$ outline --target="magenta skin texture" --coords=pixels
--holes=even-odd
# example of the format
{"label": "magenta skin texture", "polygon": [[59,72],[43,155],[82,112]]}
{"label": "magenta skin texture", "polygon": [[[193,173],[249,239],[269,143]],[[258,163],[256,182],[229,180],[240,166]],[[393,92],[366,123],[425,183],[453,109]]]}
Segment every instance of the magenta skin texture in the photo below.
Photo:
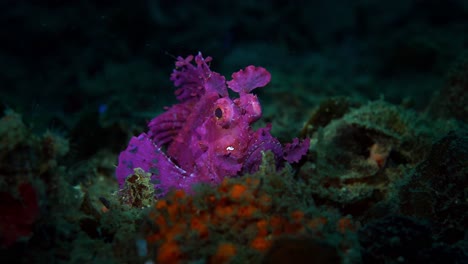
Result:
{"label": "magenta skin texture", "polygon": [[[266,86],[271,81],[271,74],[264,68],[252,65],[232,74],[232,80],[226,82],[225,78],[218,73],[211,71],[209,67],[210,57],[204,58],[200,52],[197,56],[178,57],[171,78],[177,89],[175,93],[179,103],[167,108],[165,112],[151,120],[148,125],[149,131],[131,139],[127,148],[120,154],[116,174],[120,187],[124,185],[126,178],[133,173],[133,169],[138,167],[150,173],[159,197],[165,194],[171,189],[183,189],[190,192],[195,183],[220,183],[224,177],[233,177],[257,171],[262,160],[262,151],[273,151],[278,167],[284,162],[298,162],[309,149],[309,140],[300,141],[296,138],[284,147],[270,133],[271,125],[254,131],[250,126],[261,117],[262,111],[257,96],[251,93],[252,90]],[[230,99],[227,88],[239,94],[238,98]]]}

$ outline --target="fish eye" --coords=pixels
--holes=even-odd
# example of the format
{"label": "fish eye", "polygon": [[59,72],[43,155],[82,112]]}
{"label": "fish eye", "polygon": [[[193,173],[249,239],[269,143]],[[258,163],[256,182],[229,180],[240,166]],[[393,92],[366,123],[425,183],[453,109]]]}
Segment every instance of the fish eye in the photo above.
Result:
{"label": "fish eye", "polygon": [[231,124],[240,115],[238,107],[234,104],[232,100],[228,98],[219,98],[214,104],[213,108],[211,109],[213,117],[213,121],[221,128],[225,129],[229,128]]}
{"label": "fish eye", "polygon": [[222,108],[217,107],[219,108],[216,108],[214,113],[217,119],[218,117],[218,119],[222,118],[223,114],[222,110],[220,109]]}

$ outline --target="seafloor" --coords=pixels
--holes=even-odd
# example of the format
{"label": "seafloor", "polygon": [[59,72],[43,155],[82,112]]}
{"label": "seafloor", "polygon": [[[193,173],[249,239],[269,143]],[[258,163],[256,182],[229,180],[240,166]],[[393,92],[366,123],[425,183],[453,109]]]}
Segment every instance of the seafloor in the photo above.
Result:
{"label": "seafloor", "polygon": [[[0,3],[0,257],[1,263],[445,263],[468,263],[468,2],[462,0],[332,1],[170,1],[156,0],[134,1],[32,1],[4,0]],[[174,189],[162,197],[156,197],[147,173],[136,170],[123,187],[118,185],[115,174],[119,153],[125,149],[131,137],[147,131],[146,124],[176,102],[170,78],[176,56],[186,56],[200,52],[213,57],[210,68],[229,79],[232,73],[249,65],[263,66],[272,74],[271,84],[255,91],[263,110],[262,118],[252,126],[253,131],[271,124],[271,134],[284,144],[296,137],[311,141],[309,150],[298,163],[277,165],[271,152],[266,152],[258,171],[226,178],[221,183],[197,185],[192,193]]]}

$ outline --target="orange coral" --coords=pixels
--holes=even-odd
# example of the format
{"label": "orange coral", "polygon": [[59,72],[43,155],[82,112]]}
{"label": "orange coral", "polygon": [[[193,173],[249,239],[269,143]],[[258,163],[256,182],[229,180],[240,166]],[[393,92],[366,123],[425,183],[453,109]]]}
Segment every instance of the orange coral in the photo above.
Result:
{"label": "orange coral", "polygon": [[231,188],[230,193],[230,197],[235,200],[238,200],[242,198],[242,197],[245,193],[247,189],[247,187],[243,185],[239,184],[236,184]]}
{"label": "orange coral", "polygon": [[271,241],[269,240],[264,236],[257,236],[251,243],[251,247],[259,251],[265,252],[271,245]]}
{"label": "orange coral", "polygon": [[241,218],[248,218],[252,217],[252,216],[257,210],[258,209],[254,206],[252,205],[248,205],[246,206],[241,206],[239,207],[237,212],[237,216]]}
{"label": "orange coral", "polygon": [[175,190],[174,194],[174,198],[177,199],[181,199],[185,197],[186,195],[184,191],[185,190],[178,189],[180,190]]}
{"label": "orange coral", "polygon": [[258,235],[262,236],[266,236],[268,233],[268,222],[264,219],[260,219],[262,220],[257,221],[256,226],[258,231],[257,232]]}
{"label": "orange coral", "polygon": [[304,212],[300,211],[301,210],[296,210],[291,213],[291,218],[294,222],[298,222],[302,220],[303,220],[304,216]]}
{"label": "orange coral", "polygon": [[190,228],[195,231],[199,234],[200,238],[204,238],[207,236],[208,236],[209,231],[208,228],[201,218],[195,218],[195,217],[191,219],[190,224]]}
{"label": "orange coral", "polygon": [[275,235],[280,235],[282,232],[283,234],[283,229],[285,221],[284,219],[279,216],[272,216],[270,219],[270,224],[272,228],[272,234]]}
{"label": "orange coral", "polygon": [[261,194],[257,201],[260,210],[265,211],[263,212],[269,211],[272,205],[272,199],[269,195],[265,194]]}
{"label": "orange coral", "polygon": [[159,247],[157,255],[157,263],[166,264],[173,264],[180,263],[182,255],[179,246],[176,242],[172,241],[171,241],[164,243]]}
{"label": "orange coral", "polygon": [[[218,245],[209,259],[213,263],[227,263],[237,252],[249,250],[261,254],[270,248],[274,239],[285,234],[294,235],[304,233],[306,228],[320,231],[327,222],[327,218],[323,217],[310,218],[303,210],[287,210],[275,208],[272,195],[265,190],[259,188],[261,181],[257,179],[248,178],[243,181],[230,179],[226,179],[216,188],[200,193],[198,197],[188,195],[182,190],[175,191],[167,195],[165,199],[159,200],[155,205],[150,217],[156,227],[154,233],[147,236],[148,244],[156,246],[158,263],[166,263],[170,258],[181,259],[185,260],[179,246],[191,244],[191,249],[184,249],[193,252],[198,252],[202,244],[207,245],[228,239],[228,241]],[[348,227],[344,220],[336,229]]]}
{"label": "orange coral", "polygon": [[231,243],[221,243],[220,245],[219,243],[217,250],[215,254],[211,259],[211,263],[217,263],[215,264],[223,263],[227,263],[236,255],[237,251],[237,249],[235,245]]}
{"label": "orange coral", "polygon": [[307,227],[313,230],[315,230],[319,229],[324,225],[327,223],[327,219],[323,217],[317,217],[312,219],[308,221],[307,222]]}
{"label": "orange coral", "polygon": [[215,216],[220,217],[218,218],[224,219],[232,216],[233,214],[234,216],[234,209],[232,206],[228,206],[218,205],[215,209]]}
{"label": "orange coral", "polygon": [[337,224],[337,228],[340,233],[345,233],[347,231],[352,230],[350,231],[354,230],[354,228],[353,223],[352,223],[350,218],[349,217],[345,217],[340,219],[339,220]]}

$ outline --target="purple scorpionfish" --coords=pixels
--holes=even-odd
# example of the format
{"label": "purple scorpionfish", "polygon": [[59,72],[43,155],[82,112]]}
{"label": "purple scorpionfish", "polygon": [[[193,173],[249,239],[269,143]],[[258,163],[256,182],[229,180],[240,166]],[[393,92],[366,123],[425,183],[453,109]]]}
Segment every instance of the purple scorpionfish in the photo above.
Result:
{"label": "purple scorpionfish", "polygon": [[[278,167],[282,161],[297,162],[309,149],[309,140],[300,141],[296,138],[284,147],[270,133],[270,126],[254,131],[250,126],[261,117],[262,111],[257,96],[250,92],[255,89],[266,86],[270,81],[271,75],[265,68],[250,66],[232,74],[232,80],[226,82],[225,78],[219,74],[210,70],[209,65],[211,57],[203,58],[200,52],[197,56],[177,57],[176,66],[170,78],[178,88],[175,93],[179,103],[167,108],[166,112],[154,118],[148,125],[149,131],[131,139],[127,149],[120,154],[116,175],[121,187],[124,185],[126,177],[133,174],[133,169],[139,167],[151,173],[160,197],[172,188],[190,191],[195,183],[219,183],[224,178],[257,171],[262,160],[262,151],[273,151]],[[227,88],[239,94],[238,98],[230,99]]]}

